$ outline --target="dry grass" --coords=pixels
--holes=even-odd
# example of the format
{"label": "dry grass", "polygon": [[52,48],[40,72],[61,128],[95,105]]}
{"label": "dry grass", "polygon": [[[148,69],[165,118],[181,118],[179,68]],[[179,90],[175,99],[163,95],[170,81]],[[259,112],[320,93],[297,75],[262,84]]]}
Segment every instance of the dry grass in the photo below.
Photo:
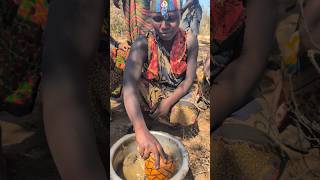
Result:
{"label": "dry grass", "polygon": [[202,19],[200,23],[200,34],[198,35],[208,36],[209,38],[210,34],[210,12],[204,11],[202,14]]}
{"label": "dry grass", "polygon": [[118,39],[122,37],[123,39],[124,37],[125,25],[124,20],[124,16],[122,10],[117,8],[113,5],[113,1],[110,1],[110,32],[111,36],[116,38]]}

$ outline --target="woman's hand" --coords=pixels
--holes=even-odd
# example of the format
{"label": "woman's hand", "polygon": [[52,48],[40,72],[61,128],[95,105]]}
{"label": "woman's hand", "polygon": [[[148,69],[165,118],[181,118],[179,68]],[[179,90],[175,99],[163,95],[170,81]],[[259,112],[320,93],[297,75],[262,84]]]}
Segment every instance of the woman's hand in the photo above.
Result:
{"label": "woman's hand", "polygon": [[139,130],[141,131],[136,131],[136,140],[138,145],[138,149],[139,153],[143,159],[147,159],[150,155],[152,152],[152,154],[156,160],[155,163],[155,167],[157,170],[160,166],[160,155],[165,162],[166,162],[167,158],[167,156],[164,151],[161,145],[155,137],[147,130]]}
{"label": "woman's hand", "polygon": [[129,45],[126,43],[120,43],[119,46],[119,48],[125,50],[129,50],[130,49],[130,45]]}
{"label": "woman's hand", "polygon": [[163,99],[153,112],[152,111],[151,118],[156,119],[158,119],[160,117],[165,117],[169,112],[172,105],[170,103],[168,99]]}

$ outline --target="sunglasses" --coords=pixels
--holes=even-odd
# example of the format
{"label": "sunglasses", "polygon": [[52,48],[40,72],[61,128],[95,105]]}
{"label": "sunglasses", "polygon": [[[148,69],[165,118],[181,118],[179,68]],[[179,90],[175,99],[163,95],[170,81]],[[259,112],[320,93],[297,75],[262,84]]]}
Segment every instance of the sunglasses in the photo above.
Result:
{"label": "sunglasses", "polygon": [[173,22],[178,21],[176,20],[180,17],[179,16],[178,14],[174,14],[172,15],[168,15],[167,19],[166,17],[165,19],[164,17],[160,15],[154,16],[151,17],[153,21],[159,23],[163,21],[169,22]]}

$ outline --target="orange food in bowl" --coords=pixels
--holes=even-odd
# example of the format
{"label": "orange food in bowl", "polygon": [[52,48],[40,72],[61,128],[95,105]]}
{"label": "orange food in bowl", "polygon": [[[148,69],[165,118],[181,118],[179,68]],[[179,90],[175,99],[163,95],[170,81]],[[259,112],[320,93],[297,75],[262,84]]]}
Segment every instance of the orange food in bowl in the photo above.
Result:
{"label": "orange food in bowl", "polygon": [[155,159],[153,156],[148,156],[150,157],[146,160],[145,161],[145,176],[146,176],[148,180],[167,180],[173,176],[175,172],[175,165],[173,161],[173,158],[169,157],[166,163],[165,162],[161,157],[160,160],[160,168],[158,169],[156,169],[154,165],[156,160]]}

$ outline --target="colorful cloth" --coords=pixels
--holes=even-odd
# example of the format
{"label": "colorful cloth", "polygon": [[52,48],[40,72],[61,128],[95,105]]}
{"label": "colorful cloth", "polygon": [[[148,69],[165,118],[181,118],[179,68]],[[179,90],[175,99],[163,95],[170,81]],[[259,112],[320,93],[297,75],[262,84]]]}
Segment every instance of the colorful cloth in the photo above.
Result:
{"label": "colorful cloth", "polygon": [[17,13],[19,16],[26,20],[34,23],[41,26],[44,29],[47,23],[48,7],[48,2],[45,0],[20,0],[19,3],[19,7]]}
{"label": "colorful cloth", "polygon": [[[289,74],[295,74],[302,71],[307,68],[310,64],[310,57],[309,52],[305,53],[302,57],[300,52],[301,46],[301,38],[310,38],[308,37],[301,37],[301,33],[299,29],[304,28],[303,19],[301,16],[301,12],[297,11],[289,13],[291,15],[281,20],[278,26],[276,34],[280,51],[281,51],[282,59],[283,64]],[[291,3],[296,3],[296,6],[299,6],[300,1],[292,1]],[[315,58],[315,59],[319,64],[320,61]],[[293,5],[290,4],[289,7]]]}
{"label": "colorful cloth", "polygon": [[47,23],[43,19],[47,12],[45,7],[47,4],[43,1],[28,1],[14,2],[10,0],[1,1],[1,9],[2,17],[6,17],[1,21],[0,30],[1,41],[0,46],[0,88],[0,111],[7,111],[15,115],[24,115],[32,111],[36,96],[40,79],[40,71],[41,43],[42,27]]}
{"label": "colorful cloth", "polygon": [[133,43],[134,40],[141,35],[143,35],[147,33],[152,27],[147,21],[149,9],[150,3],[149,5],[149,0],[123,0],[123,9],[127,28],[126,29],[126,33],[129,44]]}
{"label": "colorful cloth", "polygon": [[125,67],[126,59],[127,59],[129,54],[130,48],[126,49],[119,48],[115,47],[113,47],[112,50],[111,54],[111,58],[113,62],[112,64],[117,68],[123,71]]}
{"label": "colorful cloth", "polygon": [[222,72],[227,65],[234,59],[238,56],[242,46],[242,42],[244,34],[245,6],[245,2],[236,0],[214,0],[212,11],[213,17],[211,21],[213,29],[212,30],[213,34],[212,39],[213,48],[212,56],[213,54],[212,62],[210,66],[211,72],[211,76],[210,81],[214,81],[218,74]]}
{"label": "colorful cloth", "polygon": [[[197,101],[197,96],[193,88],[172,107],[167,117],[162,117],[158,120],[165,124],[172,126],[176,125],[189,126],[195,124],[196,121],[199,114],[199,109],[195,105]],[[142,79],[139,84],[139,90],[143,99],[141,100],[143,108],[143,110],[150,113],[152,109],[153,111],[160,104],[161,100],[169,97],[173,92],[173,90],[169,90],[164,87],[159,87],[158,84],[152,83],[144,79]]]}
{"label": "colorful cloth", "polygon": [[152,12],[156,12],[160,13],[162,8],[166,6],[168,12],[169,11],[173,11],[181,9],[182,5],[182,0],[150,0],[150,11]]}
{"label": "colorful cloth", "polygon": [[[160,104],[161,100],[170,96],[178,86],[185,78],[186,66],[187,45],[186,38],[187,34],[181,29],[174,42],[179,42],[174,44],[171,52],[177,52],[174,56],[169,56],[173,53],[167,54],[161,44],[157,41],[158,37],[152,34],[147,34],[148,42],[148,51],[149,57],[148,61],[144,63],[143,70],[143,77],[139,85],[140,92],[146,105],[147,112],[153,110]],[[196,88],[190,88],[192,89],[172,107],[169,116],[159,120],[165,123],[173,125],[179,125],[188,126],[195,123],[199,113],[199,109],[195,106],[198,98],[196,92]],[[177,49],[181,51],[178,54]],[[158,66],[154,66],[155,63]]]}
{"label": "colorful cloth", "polygon": [[[187,49],[186,38],[186,32],[180,29],[177,34],[173,43],[170,53],[168,54],[170,58],[170,62],[171,72],[176,76],[178,76],[182,74],[186,71],[187,67],[186,58],[187,54],[186,53]],[[158,37],[150,36],[148,39],[148,44],[150,52],[149,53],[150,60],[147,71],[146,72],[146,78],[150,80],[156,78],[159,74],[159,63],[158,59],[160,58],[161,60],[161,51],[165,51],[163,47],[160,44],[159,39]]]}
{"label": "colorful cloth", "polygon": [[[119,47],[115,47],[111,48],[111,54],[110,58],[112,59],[111,66],[111,81],[110,85],[111,91],[111,95],[116,97],[120,96],[122,87],[123,71],[125,67],[126,60],[130,50],[130,46],[134,41],[137,38],[141,35],[144,35],[152,29],[151,25],[147,22],[148,14],[150,5],[148,0],[123,0],[123,10],[125,18],[126,27],[125,31],[127,38],[127,40],[129,47],[128,49],[120,49]],[[107,32],[103,35],[107,38],[109,36],[108,31],[104,31]],[[103,27],[107,27],[109,24],[106,20]],[[105,17],[109,18],[108,15]]]}
{"label": "colorful cloth", "polygon": [[130,48],[124,49],[117,47],[113,47],[111,51],[111,54],[110,59],[112,60],[111,63],[110,67],[111,72],[110,73],[110,85],[111,95],[114,97],[119,97],[121,93],[122,88],[123,76],[126,60],[129,54]]}
{"label": "colorful cloth", "polygon": [[[313,49],[300,48],[304,45],[301,44],[303,38],[308,38],[300,35],[304,34],[298,30],[302,29],[304,19],[300,17],[302,12],[291,9],[290,12],[286,11],[285,13],[290,15],[282,19],[277,28],[277,37],[279,48],[281,52],[282,67],[283,81],[282,89],[284,95],[289,95],[286,103],[290,105],[289,112],[290,117],[294,117],[289,124],[282,127],[280,135],[281,141],[287,148],[286,152],[290,158],[283,175],[283,179],[297,179],[297,177],[301,177],[303,179],[320,179],[320,147],[319,129],[320,119],[320,109],[318,108],[320,103],[319,93],[320,83],[318,76],[311,63],[311,59],[320,62],[320,54],[312,54]],[[295,3],[297,7],[301,1],[291,1],[291,4],[287,3],[286,8],[295,7],[291,5]],[[292,84],[288,87],[284,86],[287,84]],[[304,2],[308,4],[307,0]]]}
{"label": "colorful cloth", "polygon": [[245,10],[244,6],[243,1],[235,0],[215,0],[213,3],[212,14],[213,12],[212,17],[213,37],[214,39],[220,42],[225,40],[227,38],[233,33],[241,26],[243,25],[245,19],[244,10]]}

